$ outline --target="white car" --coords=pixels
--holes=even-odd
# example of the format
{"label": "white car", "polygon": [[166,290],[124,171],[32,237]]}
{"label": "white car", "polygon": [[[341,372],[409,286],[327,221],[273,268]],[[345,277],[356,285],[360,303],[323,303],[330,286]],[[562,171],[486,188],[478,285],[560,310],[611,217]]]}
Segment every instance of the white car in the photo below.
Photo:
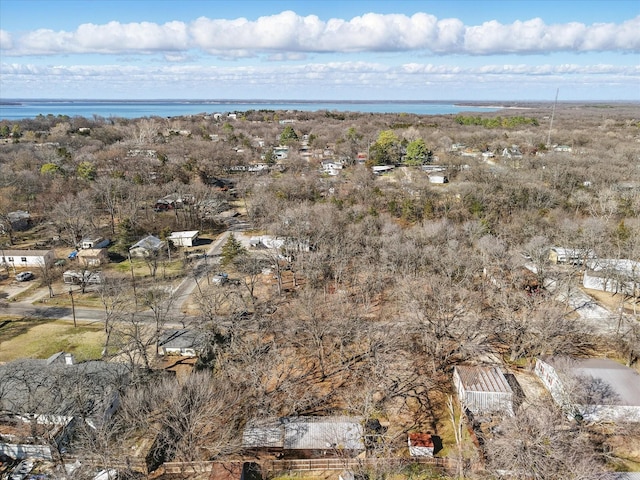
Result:
{"label": "white car", "polygon": [[33,273],[29,271],[18,273],[15,278],[18,282],[22,282],[30,280],[34,277]]}

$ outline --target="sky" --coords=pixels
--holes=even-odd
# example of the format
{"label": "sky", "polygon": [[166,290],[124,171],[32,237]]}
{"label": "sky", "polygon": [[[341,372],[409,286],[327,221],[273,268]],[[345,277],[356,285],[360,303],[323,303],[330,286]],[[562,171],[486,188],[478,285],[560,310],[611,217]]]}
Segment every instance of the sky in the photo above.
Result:
{"label": "sky", "polygon": [[640,100],[640,1],[636,0],[316,0],[280,1],[250,0],[0,0],[0,99],[149,99],[396,100],[553,101],[556,95],[564,101],[594,100],[611,101]]}

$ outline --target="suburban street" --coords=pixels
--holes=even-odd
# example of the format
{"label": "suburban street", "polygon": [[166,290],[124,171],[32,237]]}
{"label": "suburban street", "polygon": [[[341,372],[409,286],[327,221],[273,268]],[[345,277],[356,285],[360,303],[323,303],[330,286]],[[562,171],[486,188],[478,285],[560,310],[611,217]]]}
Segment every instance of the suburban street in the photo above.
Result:
{"label": "suburban street", "polygon": [[[197,287],[198,283],[205,279],[214,265],[218,264],[221,251],[231,232],[226,230],[210,245],[204,257],[193,261],[191,274],[186,276],[172,292],[173,302],[169,310],[167,327],[180,327],[188,318],[186,310],[186,304],[190,296]],[[60,306],[49,306],[45,303],[48,296],[48,291],[46,287],[40,288],[25,300],[19,301],[5,301],[0,304],[0,315],[23,318],[27,317],[36,318],[55,319],[73,321],[74,313],[72,307]],[[84,323],[103,322],[105,315],[104,310],[100,308],[75,307],[75,322]],[[154,320],[150,312],[141,311],[137,315]],[[40,303],[41,298],[44,302]]]}

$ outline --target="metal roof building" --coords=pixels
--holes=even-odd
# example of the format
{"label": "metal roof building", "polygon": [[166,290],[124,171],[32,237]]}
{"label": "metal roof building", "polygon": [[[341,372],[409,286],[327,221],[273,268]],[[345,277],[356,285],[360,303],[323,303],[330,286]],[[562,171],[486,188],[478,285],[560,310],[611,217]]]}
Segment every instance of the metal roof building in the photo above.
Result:
{"label": "metal roof building", "polygon": [[276,419],[253,420],[248,423],[244,431],[242,444],[244,448],[259,449],[307,450],[343,450],[360,451],[364,450],[363,436],[364,432],[362,419],[358,417],[333,416],[325,417],[284,417]]}
{"label": "metal roof building", "polygon": [[565,408],[569,407],[588,421],[627,422],[640,422],[640,375],[635,371],[610,359],[602,358],[593,358],[581,359],[565,357],[543,357],[536,360],[535,372],[557,403]]}
{"label": "metal roof building", "polygon": [[453,376],[453,380],[460,401],[463,406],[474,414],[486,414],[497,413],[513,415],[513,392],[505,377],[497,367],[455,366]]}

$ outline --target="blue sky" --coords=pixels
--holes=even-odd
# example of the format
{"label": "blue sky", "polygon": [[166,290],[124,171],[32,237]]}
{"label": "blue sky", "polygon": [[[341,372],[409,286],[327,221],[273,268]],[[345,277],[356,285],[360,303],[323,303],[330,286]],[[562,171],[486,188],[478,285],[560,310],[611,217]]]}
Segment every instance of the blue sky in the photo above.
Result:
{"label": "blue sky", "polygon": [[640,100],[640,2],[636,0],[547,0],[539,1],[511,0],[369,1],[167,0],[0,0],[0,98],[190,99],[433,100],[552,100],[560,88],[560,100]]}

